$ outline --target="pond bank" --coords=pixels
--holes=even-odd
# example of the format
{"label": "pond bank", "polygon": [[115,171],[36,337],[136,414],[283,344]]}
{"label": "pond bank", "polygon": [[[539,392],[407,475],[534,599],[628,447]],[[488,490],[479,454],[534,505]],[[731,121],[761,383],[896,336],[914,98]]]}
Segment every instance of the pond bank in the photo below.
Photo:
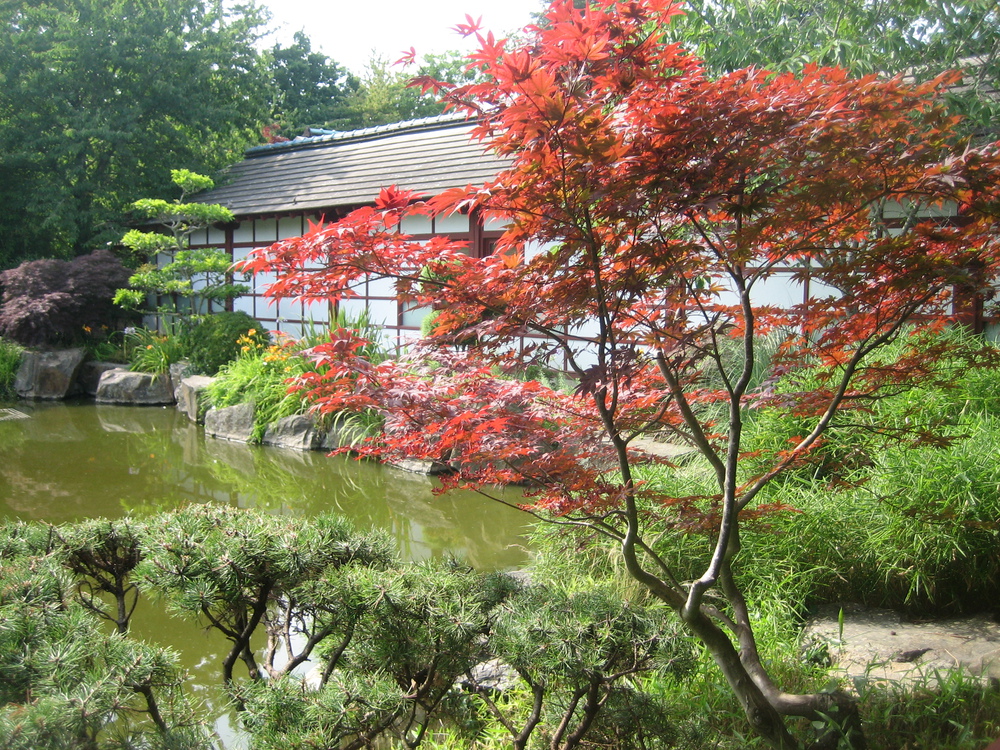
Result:
{"label": "pond bank", "polygon": [[470,492],[456,492],[436,497],[433,480],[371,462],[216,440],[206,437],[203,429],[172,408],[101,405],[87,399],[62,402],[22,401],[9,405],[29,418],[0,421],[0,449],[5,457],[0,467],[0,517],[61,523],[99,516],[112,518],[171,509],[192,503],[216,502],[304,517],[331,510],[349,517],[361,528],[381,528],[390,533],[407,559],[455,556],[483,570],[515,568],[525,564],[529,558],[521,539],[530,519],[524,514]]}

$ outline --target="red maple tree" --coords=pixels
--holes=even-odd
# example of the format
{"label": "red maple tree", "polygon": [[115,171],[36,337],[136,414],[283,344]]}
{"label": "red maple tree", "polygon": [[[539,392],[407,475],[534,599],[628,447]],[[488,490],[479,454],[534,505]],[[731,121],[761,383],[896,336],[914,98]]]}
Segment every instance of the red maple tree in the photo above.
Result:
{"label": "red maple tree", "polygon": [[[891,361],[878,354],[891,342],[909,341],[953,312],[958,297],[983,292],[1000,269],[1000,153],[995,145],[974,148],[951,137],[956,121],[941,104],[949,75],[924,84],[872,77],[853,79],[840,70],[809,68],[797,77],[748,68],[714,80],[703,74],[698,59],[656,33],[679,8],[666,0],[638,0],[579,10],[561,0],[517,43],[477,33],[481,49],[469,57],[484,82],[457,88],[424,79],[451,104],[479,119],[476,135],[511,162],[494,181],[428,198],[387,188],[373,205],[258,252],[244,267],[278,274],[270,295],[326,301],[350,297],[353,286],[370,275],[394,278],[401,298],[437,310],[433,336],[406,357],[375,365],[355,355],[363,342],[340,330],[317,352],[332,368],[301,382],[326,410],[375,408],[387,417],[385,436],[363,450],[372,456],[429,458],[455,468],[446,486],[527,481],[531,511],[594,529],[619,544],[628,572],[676,614],[713,655],[756,732],[775,748],[799,748],[783,717],[798,716],[829,723],[815,747],[865,746],[852,698],[844,693],[791,695],[775,684],[762,664],[737,568],[755,564],[739,556],[741,523],[772,509],[760,506],[760,491],[779,474],[809,459],[839,415],[934,373],[934,357],[912,345]],[[713,471],[718,490],[709,501],[659,494],[633,478],[635,461],[655,460],[636,448],[636,439],[652,434],[697,448]],[[457,211],[504,219],[510,224],[492,256],[474,260],[460,243],[441,238],[416,242],[398,230],[403,216]],[[744,467],[743,421],[748,407],[770,403],[811,419],[812,429],[751,474]],[[682,582],[645,536],[651,517],[674,516],[676,528],[711,532],[715,553],[699,578]],[[783,336],[773,367],[817,372],[821,386],[800,391],[751,387],[760,338],[767,334]],[[572,396],[494,374],[558,360],[577,380]],[[799,290],[795,303],[765,304],[774,283]],[[735,341],[735,359],[723,351]]]}

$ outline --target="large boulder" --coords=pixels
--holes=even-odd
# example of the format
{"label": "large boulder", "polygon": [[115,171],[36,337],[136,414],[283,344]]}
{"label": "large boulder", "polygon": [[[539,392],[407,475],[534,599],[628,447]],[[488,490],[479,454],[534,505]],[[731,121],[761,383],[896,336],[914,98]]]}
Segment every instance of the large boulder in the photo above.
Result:
{"label": "large boulder", "polygon": [[192,422],[204,422],[206,408],[203,404],[202,394],[216,380],[212,377],[197,375],[192,375],[181,378],[175,390],[178,410],[186,414]]}
{"label": "large boulder", "polygon": [[91,360],[83,363],[79,371],[77,378],[78,385],[85,394],[92,397],[96,397],[101,376],[106,372],[112,370],[123,370],[128,369],[126,365],[120,363],[106,362]]}
{"label": "large boulder", "polygon": [[205,416],[205,433],[210,436],[233,441],[245,442],[249,441],[252,435],[254,426],[254,404],[247,402],[228,407],[210,409]]}
{"label": "large boulder", "polygon": [[174,397],[177,402],[181,399],[179,393],[183,379],[192,373],[190,363],[183,359],[182,361],[173,363],[169,366],[169,371],[170,379],[174,389]]}
{"label": "large boulder", "polygon": [[47,400],[56,400],[65,398],[69,395],[76,384],[78,374],[85,357],[85,351],[81,348],[54,351],[26,351],[22,357],[15,379],[15,391],[20,398]]}
{"label": "large boulder", "polygon": [[272,446],[305,451],[318,449],[322,442],[323,435],[316,429],[314,421],[311,417],[304,415],[291,415],[268,425],[262,440],[263,444]]}
{"label": "large boulder", "polygon": [[158,374],[120,370],[108,370],[100,376],[96,396],[97,403],[124,405],[165,405],[174,403],[173,390],[169,376],[165,373]]}

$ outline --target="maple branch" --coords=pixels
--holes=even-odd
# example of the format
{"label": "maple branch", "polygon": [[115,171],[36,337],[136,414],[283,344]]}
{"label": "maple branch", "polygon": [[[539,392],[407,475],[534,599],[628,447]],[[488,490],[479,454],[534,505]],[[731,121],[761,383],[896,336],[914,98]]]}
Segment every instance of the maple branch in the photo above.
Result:
{"label": "maple branch", "polygon": [[929,293],[913,303],[898,316],[894,324],[877,336],[871,337],[854,351],[853,355],[844,367],[837,388],[832,395],[827,407],[812,431],[795,446],[774,468],[757,479],[745,490],[737,508],[738,512],[745,508],[768,483],[782,472],[804,453],[809,450],[829,427],[844,401],[848,388],[863,358],[878,348],[894,339],[917,310],[937,293],[938,288],[934,287],[934,294]]}
{"label": "maple branch", "polygon": [[724,486],[726,467],[718,456],[705,435],[700,421],[690,405],[682,388],[669,366],[663,353],[659,351],[655,358],[660,372],[666,381],[677,404],[685,423],[691,431],[692,440],[699,451],[709,462],[714,469],[720,486]]}
{"label": "maple branch", "polygon": [[743,316],[743,369],[740,380],[730,392],[729,415],[729,435],[722,487],[723,497],[723,508],[714,552],[708,567],[701,577],[691,585],[684,611],[686,616],[701,606],[703,595],[717,580],[727,560],[735,556],[739,546],[738,536],[737,473],[741,444],[742,422],[742,397],[750,381],[754,363],[754,312],[750,302],[749,293],[741,277],[734,279],[739,293]]}

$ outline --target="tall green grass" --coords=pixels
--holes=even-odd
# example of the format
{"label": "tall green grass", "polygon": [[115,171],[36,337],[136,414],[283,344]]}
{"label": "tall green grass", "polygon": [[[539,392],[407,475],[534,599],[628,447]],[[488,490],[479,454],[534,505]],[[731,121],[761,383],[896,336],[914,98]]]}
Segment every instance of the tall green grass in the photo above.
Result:
{"label": "tall green grass", "polygon": [[14,389],[15,381],[24,349],[23,347],[13,342],[0,338],[0,401],[12,400],[16,398],[16,393]]}
{"label": "tall green grass", "polygon": [[[312,326],[301,339],[288,338],[269,346],[263,346],[248,338],[238,356],[219,370],[218,377],[208,388],[208,399],[212,405],[219,408],[252,401],[255,408],[255,423],[251,441],[261,442],[268,425],[282,418],[305,413],[311,404],[302,392],[291,392],[290,388],[297,378],[309,372],[323,372],[323,368],[308,356],[308,350],[329,340],[329,329]],[[353,319],[340,314],[331,327],[351,329],[370,342],[361,350],[361,355],[376,363],[387,356],[378,343],[379,328],[371,323],[366,313]],[[366,435],[380,425],[380,420],[372,416],[335,415],[328,426],[337,425],[345,436],[352,439]]]}
{"label": "tall green grass", "polygon": [[[760,649],[779,684],[792,691],[820,691],[831,679],[825,668],[801,656],[800,625],[815,605],[850,601],[922,614],[959,615],[1000,603],[1000,386],[1000,371],[986,367],[964,370],[960,359],[935,363],[955,376],[946,386],[928,381],[844,415],[813,463],[799,468],[767,486],[758,501],[788,505],[796,510],[776,513],[744,525],[736,568],[751,604]],[[979,750],[1000,735],[1000,692],[963,673],[945,672],[914,685],[863,684],[859,698],[870,747]],[[683,735],[683,748],[759,748],[763,743],[747,733],[745,718],[708,658],[702,658],[696,680],[649,679],[644,687],[667,705]],[[622,597],[636,600],[646,595],[623,569],[618,551],[576,531],[541,529],[532,542],[538,553],[540,578],[573,578],[584,588],[609,578],[617,581]],[[652,521],[646,535],[683,581],[701,574],[711,554],[713,537],[681,531],[669,509],[651,506],[645,510]],[[706,463],[694,459],[679,467],[637,466],[636,475],[657,491],[677,497],[708,496],[719,492]],[[747,450],[767,452],[787,449],[789,439],[811,427],[811,422],[780,411],[749,409],[745,416]],[[906,439],[901,429],[922,425],[950,438],[939,443]],[[744,479],[765,464],[746,461]],[[809,386],[799,372],[795,389]]]}

